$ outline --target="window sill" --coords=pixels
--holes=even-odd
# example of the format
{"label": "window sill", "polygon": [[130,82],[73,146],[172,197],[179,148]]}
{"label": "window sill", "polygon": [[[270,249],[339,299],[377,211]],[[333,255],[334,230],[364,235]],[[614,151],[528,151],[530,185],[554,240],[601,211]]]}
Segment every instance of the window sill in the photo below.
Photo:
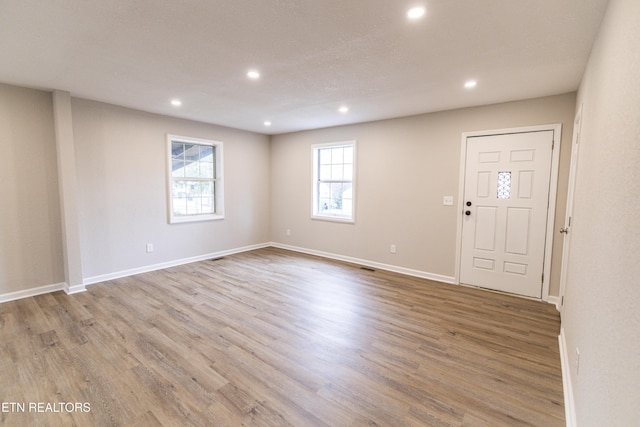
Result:
{"label": "window sill", "polygon": [[355,219],[351,218],[347,218],[335,216],[328,216],[312,215],[310,219],[315,220],[342,223],[355,224]]}
{"label": "window sill", "polygon": [[224,215],[200,215],[196,216],[174,217],[169,218],[169,224],[173,224],[188,223],[208,221],[222,220],[225,218]]}

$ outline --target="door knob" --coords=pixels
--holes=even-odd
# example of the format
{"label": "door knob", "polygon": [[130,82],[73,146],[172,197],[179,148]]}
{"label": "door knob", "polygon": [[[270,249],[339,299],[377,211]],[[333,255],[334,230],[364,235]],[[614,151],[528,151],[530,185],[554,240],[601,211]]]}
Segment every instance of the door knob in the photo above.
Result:
{"label": "door knob", "polygon": [[471,201],[467,201],[466,204],[466,206],[471,206],[472,204],[472,202]]}
{"label": "door knob", "polygon": [[569,234],[568,233],[569,229],[567,228],[562,228],[558,231],[561,233]]}
{"label": "door knob", "polygon": [[465,213],[465,215],[469,216],[470,214],[471,216],[471,211],[470,210],[466,210]]}

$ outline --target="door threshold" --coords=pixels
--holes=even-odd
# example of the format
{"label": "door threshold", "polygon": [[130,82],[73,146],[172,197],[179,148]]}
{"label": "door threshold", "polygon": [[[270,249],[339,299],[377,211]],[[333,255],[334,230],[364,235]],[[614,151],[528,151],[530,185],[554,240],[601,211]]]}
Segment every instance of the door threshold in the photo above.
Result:
{"label": "door threshold", "polygon": [[529,296],[497,290],[474,285],[460,283],[460,286],[466,287],[499,294],[516,297],[529,300],[536,301],[543,301],[542,298],[531,297]]}

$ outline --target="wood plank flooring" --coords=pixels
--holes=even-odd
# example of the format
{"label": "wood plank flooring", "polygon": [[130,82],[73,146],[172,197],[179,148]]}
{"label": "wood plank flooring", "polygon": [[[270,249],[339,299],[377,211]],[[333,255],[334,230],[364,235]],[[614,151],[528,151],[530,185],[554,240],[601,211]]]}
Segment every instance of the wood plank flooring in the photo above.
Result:
{"label": "wood plank flooring", "polygon": [[[349,264],[269,248],[92,285],[85,293],[68,296],[61,292],[0,304],[0,421],[0,425],[13,426],[509,426],[564,426],[562,383],[558,349],[559,317],[553,305],[381,271],[370,272]],[[91,411],[34,412],[27,406],[31,403],[88,402]],[[8,402],[24,403],[25,410],[9,410]]]}

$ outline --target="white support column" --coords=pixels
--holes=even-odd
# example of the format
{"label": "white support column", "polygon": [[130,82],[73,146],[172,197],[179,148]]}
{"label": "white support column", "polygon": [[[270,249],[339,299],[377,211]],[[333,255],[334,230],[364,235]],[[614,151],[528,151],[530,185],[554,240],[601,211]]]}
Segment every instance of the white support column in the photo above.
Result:
{"label": "white support column", "polygon": [[70,92],[56,91],[52,93],[56,144],[62,228],[62,234],[65,278],[65,291],[70,294],[84,291],[83,276],[81,258],[81,251],[78,210],[75,154],[72,121],[71,99]]}

